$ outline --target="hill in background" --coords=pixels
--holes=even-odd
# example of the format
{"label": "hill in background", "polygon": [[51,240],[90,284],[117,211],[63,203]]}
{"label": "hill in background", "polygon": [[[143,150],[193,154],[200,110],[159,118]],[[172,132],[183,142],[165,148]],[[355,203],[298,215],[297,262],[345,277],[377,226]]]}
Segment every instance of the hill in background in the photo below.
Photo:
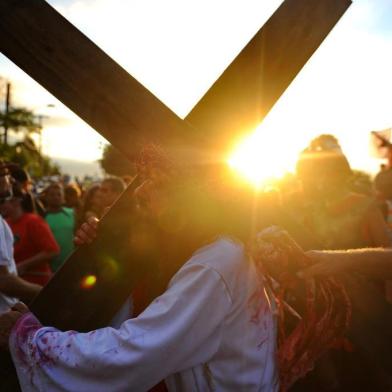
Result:
{"label": "hill in background", "polygon": [[102,177],[103,175],[100,165],[97,161],[90,162],[74,160],[62,158],[51,158],[53,162],[54,162],[60,166],[60,169],[63,174],[67,174],[73,177],[76,176],[82,178],[87,175],[87,176],[98,177]]}

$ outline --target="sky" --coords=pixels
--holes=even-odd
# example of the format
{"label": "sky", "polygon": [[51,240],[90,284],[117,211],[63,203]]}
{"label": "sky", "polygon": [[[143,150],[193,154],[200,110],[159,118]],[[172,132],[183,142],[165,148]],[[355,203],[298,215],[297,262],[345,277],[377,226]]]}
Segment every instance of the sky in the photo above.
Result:
{"label": "sky", "polygon": [[[257,168],[259,176],[277,174],[293,167],[299,151],[304,148],[311,138],[323,133],[331,133],[337,136],[352,166],[374,173],[378,168],[380,162],[369,156],[369,131],[392,127],[392,113],[390,99],[392,88],[392,0],[354,0],[352,5],[278,102],[251,139],[242,147],[247,159],[254,158],[250,165]],[[278,0],[49,0],[50,3],[168,106],[180,116],[184,118],[236,55],[280,4]],[[88,161],[99,160],[105,140],[8,60],[0,55],[0,95],[7,79],[13,82],[12,98],[14,105],[26,106],[45,116],[44,120],[43,149],[49,156]]]}

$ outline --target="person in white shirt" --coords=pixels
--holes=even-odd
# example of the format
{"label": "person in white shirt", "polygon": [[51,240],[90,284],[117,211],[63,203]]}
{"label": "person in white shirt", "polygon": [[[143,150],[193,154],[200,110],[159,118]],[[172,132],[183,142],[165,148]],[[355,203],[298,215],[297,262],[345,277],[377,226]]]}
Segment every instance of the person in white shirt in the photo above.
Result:
{"label": "person in white shirt", "polygon": [[[13,254],[14,237],[6,221],[5,221],[0,214],[0,314],[5,312],[18,302],[17,298],[27,301],[39,292],[40,288],[38,285],[30,284],[17,276],[17,272]],[[12,189],[8,172],[7,167],[4,163],[0,162],[0,206],[12,196]]]}
{"label": "person in white shirt", "polygon": [[[10,274],[15,275],[17,274],[15,262],[13,258],[13,236],[11,231],[4,219],[0,215],[0,280],[2,275],[8,275]],[[9,310],[14,305],[17,303],[17,299],[13,297],[9,296],[2,291],[0,291],[0,314],[5,312]]]}

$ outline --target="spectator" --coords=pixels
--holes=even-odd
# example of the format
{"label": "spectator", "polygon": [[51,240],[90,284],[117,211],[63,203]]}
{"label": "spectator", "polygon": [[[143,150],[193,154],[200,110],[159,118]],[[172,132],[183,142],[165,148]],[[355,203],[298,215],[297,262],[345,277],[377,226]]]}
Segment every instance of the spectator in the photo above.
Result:
{"label": "spectator", "polygon": [[52,272],[56,272],[62,265],[67,258],[72,252],[74,248],[73,243],[73,235],[75,227],[75,214],[73,208],[64,207],[64,193],[62,185],[58,183],[53,183],[47,187],[46,192],[47,212],[45,218],[60,248],[60,253],[52,259],[50,264]]}
{"label": "spectator", "polygon": [[102,207],[107,208],[113,205],[113,204],[125,189],[126,187],[124,182],[121,178],[115,177],[108,177],[102,181],[99,191],[101,199]]}
{"label": "spectator", "polygon": [[25,195],[23,199],[23,207],[26,212],[33,213],[37,213],[41,216],[44,216],[45,212],[44,206],[40,200],[33,195],[32,190],[32,181],[27,171],[23,169],[16,165],[11,165],[11,174],[13,179],[20,189]]}
{"label": "spectator", "polygon": [[64,187],[64,195],[65,201],[64,205],[65,207],[73,209],[75,220],[75,229],[76,227],[77,220],[78,220],[82,213],[82,188],[76,183],[72,183],[74,184],[69,184]]}
{"label": "spectator", "polygon": [[[369,247],[386,247],[391,246],[387,228],[376,202],[372,198],[361,194],[352,192],[349,187],[349,181],[352,176],[352,171],[348,161],[342,151],[337,139],[331,135],[321,135],[312,141],[308,147],[301,153],[297,163],[297,174],[303,186],[296,205],[292,206],[292,213],[300,224],[308,229],[309,235],[314,237],[313,248],[322,250],[331,249],[349,249]],[[357,376],[357,383],[352,384],[356,367],[365,366],[359,357],[348,353],[333,353],[328,357],[322,358],[313,376],[321,377],[316,382],[322,384],[326,391],[345,390],[350,390],[357,387],[366,381]],[[298,390],[314,390],[314,386],[305,384],[316,381],[309,377]],[[380,288],[384,286],[384,282],[377,282]],[[368,381],[371,385],[371,375]]]}
{"label": "spectator", "polygon": [[96,218],[100,218],[102,214],[102,208],[101,195],[99,191],[101,185],[97,184],[93,184],[87,191],[84,196],[81,209],[78,215],[77,224],[77,228],[92,217]]}
{"label": "spectator", "polygon": [[69,184],[65,186],[64,190],[65,204],[64,202],[65,207],[74,209],[76,213],[81,207],[81,191],[79,187],[75,184]]}
{"label": "spectator", "polygon": [[[386,168],[377,174],[374,181],[374,185],[380,201],[380,208],[383,213],[385,221],[388,227],[388,231],[390,240],[392,245],[392,168]],[[385,283],[385,291],[387,299],[392,304],[392,280],[387,280]]]}
{"label": "spectator", "polygon": [[381,205],[381,209],[383,212],[385,220],[389,228],[390,237],[392,243],[392,169],[386,169],[379,172],[374,180],[374,186],[380,200]]}
{"label": "spectator", "polygon": [[50,260],[59,253],[59,248],[46,222],[38,215],[26,212],[23,208],[23,203],[25,195],[17,186],[13,186],[13,194],[11,198],[6,200],[1,207],[1,214],[5,216],[14,236],[14,256],[18,272],[20,276],[29,282],[41,285],[45,285],[51,277],[51,271],[49,265]]}
{"label": "spectator", "polygon": [[303,190],[297,204],[292,210],[298,221],[307,228],[316,238],[316,243],[312,247],[322,249],[345,249],[367,247],[386,247],[390,246],[387,227],[375,200],[362,194],[351,192],[348,185],[352,174],[351,168],[336,139],[331,135],[322,135],[312,141],[309,147],[300,155],[297,165],[297,174],[302,184]]}
{"label": "spectator", "polygon": [[[15,263],[13,255],[13,235],[7,223],[0,215],[0,314],[6,311],[16,303],[18,298],[28,303],[40,290],[40,286],[29,283],[18,277]],[[7,168],[4,164],[0,163],[0,205],[7,201],[8,198],[12,195],[11,190],[11,186],[8,173]]]}
{"label": "spectator", "polygon": [[[16,275],[16,266],[13,257],[13,238],[12,233],[8,225],[0,215],[0,276],[12,274]],[[7,199],[11,196],[9,178],[8,180],[7,169],[1,161],[0,166],[0,205],[7,201]],[[17,302],[17,300],[7,295],[2,291],[0,294],[0,313],[5,312]]]}

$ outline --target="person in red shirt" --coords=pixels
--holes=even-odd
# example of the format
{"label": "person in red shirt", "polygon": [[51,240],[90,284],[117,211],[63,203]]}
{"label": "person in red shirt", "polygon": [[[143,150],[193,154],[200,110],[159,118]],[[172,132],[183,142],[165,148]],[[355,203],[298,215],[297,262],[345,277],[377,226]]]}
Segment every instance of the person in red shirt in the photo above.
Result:
{"label": "person in red shirt", "polygon": [[1,205],[1,213],[6,219],[11,229],[14,236],[14,258],[16,263],[19,276],[26,280],[43,286],[49,281],[51,274],[49,263],[52,258],[59,254],[59,247],[54,238],[47,223],[39,216],[35,214],[25,212],[23,208],[23,199],[24,195],[15,185],[13,188],[13,197]]}

